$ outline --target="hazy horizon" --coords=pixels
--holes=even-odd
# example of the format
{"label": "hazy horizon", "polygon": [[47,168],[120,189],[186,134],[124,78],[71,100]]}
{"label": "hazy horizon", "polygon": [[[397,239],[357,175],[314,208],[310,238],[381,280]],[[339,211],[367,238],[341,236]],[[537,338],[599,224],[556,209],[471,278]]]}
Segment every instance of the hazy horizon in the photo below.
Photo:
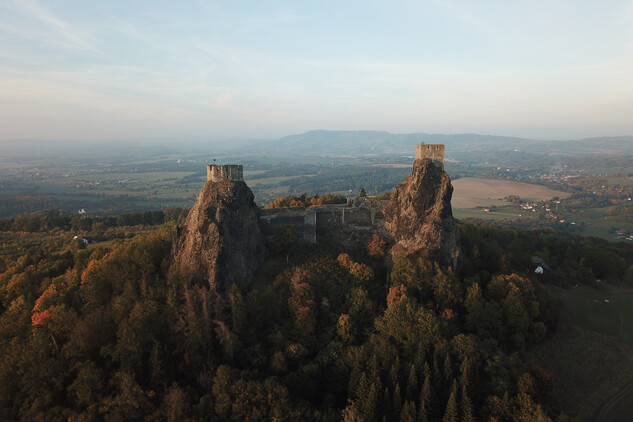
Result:
{"label": "hazy horizon", "polygon": [[631,134],[600,135],[569,138],[526,137],[509,134],[475,133],[442,133],[410,132],[404,133],[379,130],[347,129],[340,130],[318,129],[312,129],[301,133],[289,133],[276,137],[219,137],[208,135],[180,136],[176,135],[170,136],[153,136],[106,138],[95,138],[91,139],[79,138],[16,138],[0,139],[0,143],[8,143],[17,141],[28,142],[48,142],[75,145],[77,141],[91,141],[89,145],[96,142],[107,143],[117,143],[148,144],[157,143],[165,146],[176,141],[181,143],[195,145],[201,143],[207,143],[244,142],[249,143],[258,142],[267,143],[287,138],[300,137],[316,133],[323,133],[335,136],[343,134],[371,134],[378,133],[387,135],[387,137],[400,136],[420,135],[434,137],[445,137],[450,140],[466,136],[500,138],[535,141],[539,142],[578,141],[597,139],[617,139],[633,137]]}
{"label": "hazy horizon", "polygon": [[0,106],[0,139],[86,140],[208,137],[218,141],[234,139],[273,139],[321,128],[325,130],[379,130],[394,133],[469,133],[551,140],[633,135],[633,2],[539,1],[523,5],[498,1],[476,4],[464,0],[415,2],[373,1],[356,8],[353,3],[323,2],[316,4],[203,1],[186,5],[167,2],[21,1],[0,1]]}

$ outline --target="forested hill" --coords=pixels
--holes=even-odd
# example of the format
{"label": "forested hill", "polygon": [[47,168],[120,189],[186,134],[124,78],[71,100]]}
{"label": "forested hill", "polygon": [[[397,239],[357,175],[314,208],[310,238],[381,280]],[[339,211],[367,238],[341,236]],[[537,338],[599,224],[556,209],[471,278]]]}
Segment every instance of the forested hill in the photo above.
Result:
{"label": "forested hill", "polygon": [[[398,259],[390,270],[384,261],[384,244],[377,238],[370,239],[366,253],[354,257],[323,245],[300,245],[280,236],[252,286],[234,286],[222,297],[203,284],[197,284],[168,268],[173,226],[159,226],[151,232],[104,247],[50,244],[39,250],[19,250],[15,258],[5,254],[0,264],[0,420],[236,420],[401,421],[426,420],[547,420],[561,412],[549,402],[551,376],[525,357],[525,350],[546,338],[556,328],[557,307],[540,283],[590,283],[598,276],[617,280],[630,277],[631,247],[547,231],[524,231],[461,223],[460,227],[465,256],[464,272],[460,277],[427,261]],[[536,251],[548,260],[552,270],[538,280],[533,277],[530,256]]]}

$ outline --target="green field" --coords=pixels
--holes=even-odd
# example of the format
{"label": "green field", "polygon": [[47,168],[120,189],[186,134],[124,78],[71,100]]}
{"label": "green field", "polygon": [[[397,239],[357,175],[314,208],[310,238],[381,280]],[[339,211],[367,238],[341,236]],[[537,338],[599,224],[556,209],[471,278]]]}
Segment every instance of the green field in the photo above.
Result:
{"label": "green field", "polygon": [[633,348],[633,289],[616,286],[606,285],[604,290],[585,286],[568,289],[550,289],[551,293],[562,302],[564,308],[563,321],[583,329],[619,337]]}
{"label": "green field", "polygon": [[633,185],[633,177],[607,177],[606,182],[610,185],[614,185],[629,186]]}
{"label": "green field", "polygon": [[165,172],[113,173],[108,172],[104,173],[95,173],[73,176],[66,178],[51,179],[52,184],[62,182],[65,180],[70,181],[97,181],[101,180],[106,181],[111,181],[126,180],[138,182],[154,182],[164,180],[176,180],[193,174],[193,172]]}
{"label": "green field", "polygon": [[495,211],[482,211],[482,209],[472,208],[474,209],[454,209],[453,212],[454,217],[459,218],[469,218],[496,221],[510,221],[533,220],[537,219],[538,215],[537,213],[519,209],[513,206],[506,206],[502,207],[497,207]]}
{"label": "green field", "polygon": [[251,177],[256,175],[261,174],[266,172],[266,170],[244,170],[243,173],[244,178],[247,180]]}
{"label": "green field", "polygon": [[633,375],[633,290],[627,287],[604,284],[600,289],[584,286],[565,289],[548,286],[549,292],[561,302],[561,323],[558,330],[548,341],[531,350],[532,356],[553,376],[554,384],[555,408],[580,421],[591,420],[601,406],[627,384]]}
{"label": "green field", "polygon": [[604,208],[591,208],[583,209],[583,214],[564,212],[560,212],[567,220],[585,224],[580,234],[587,236],[593,236],[603,238],[612,241],[625,240],[621,239],[618,239],[615,234],[610,232],[613,227],[620,229],[624,229],[633,232],[633,223],[619,222],[605,219],[606,211],[612,207],[608,207]]}

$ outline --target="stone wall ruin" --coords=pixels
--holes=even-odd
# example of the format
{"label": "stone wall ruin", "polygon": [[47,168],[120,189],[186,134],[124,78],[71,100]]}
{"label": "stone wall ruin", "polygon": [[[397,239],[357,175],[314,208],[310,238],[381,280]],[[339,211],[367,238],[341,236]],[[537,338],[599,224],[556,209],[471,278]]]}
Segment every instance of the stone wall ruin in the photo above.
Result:
{"label": "stone wall ruin", "polygon": [[324,241],[350,249],[361,249],[366,246],[368,238],[373,234],[377,234],[386,239],[390,237],[384,226],[383,201],[372,202],[368,201],[351,201],[346,204],[335,204],[306,207],[296,207],[265,209],[260,210],[260,226],[266,242],[271,242],[276,230],[287,225],[295,230],[300,239],[313,243]]}
{"label": "stone wall ruin", "polygon": [[[389,242],[395,241],[385,226],[384,206],[388,201],[372,201],[366,198],[351,198],[346,205],[334,204],[306,207],[296,207],[265,209],[260,209],[259,216],[259,223],[265,243],[270,243],[273,239],[275,231],[285,226],[292,227],[301,240],[312,243],[323,241],[351,250],[357,250],[365,247],[370,236],[376,234]],[[208,165],[207,170],[207,179],[212,182],[233,181],[243,181],[243,165]],[[416,146],[415,160],[429,159],[443,171],[444,155],[444,144],[428,144],[422,143]]]}

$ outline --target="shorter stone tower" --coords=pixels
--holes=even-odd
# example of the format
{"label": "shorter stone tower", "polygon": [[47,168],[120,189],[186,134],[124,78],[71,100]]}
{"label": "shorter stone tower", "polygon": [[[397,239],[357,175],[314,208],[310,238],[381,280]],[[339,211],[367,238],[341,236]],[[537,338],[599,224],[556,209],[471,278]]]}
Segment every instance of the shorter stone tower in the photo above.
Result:
{"label": "shorter stone tower", "polygon": [[423,143],[416,145],[415,160],[428,158],[437,165],[443,168],[444,160],[444,151],[445,147],[444,144],[428,144]]}
{"label": "shorter stone tower", "polygon": [[217,182],[226,181],[244,181],[243,176],[243,165],[207,165],[207,181]]}

